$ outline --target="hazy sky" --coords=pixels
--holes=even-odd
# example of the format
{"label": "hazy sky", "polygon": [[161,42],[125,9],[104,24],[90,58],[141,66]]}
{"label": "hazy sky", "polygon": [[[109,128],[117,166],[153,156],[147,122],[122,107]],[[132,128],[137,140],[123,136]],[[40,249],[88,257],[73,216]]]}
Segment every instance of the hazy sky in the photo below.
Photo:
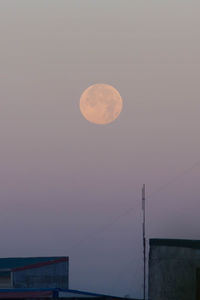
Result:
{"label": "hazy sky", "polygon": [[[148,237],[179,238],[189,238],[200,239],[199,227],[200,189],[200,162],[200,147],[199,129],[200,125],[200,38],[200,1],[190,0],[58,0],[0,0],[0,195],[1,203],[0,216],[1,256],[70,255],[70,288],[120,295],[142,296],[141,186],[146,182],[148,200],[147,207]],[[123,112],[114,123],[104,126],[91,124],[82,117],[79,110],[80,95],[88,86],[95,83],[108,83],[118,89],[124,101]]]}

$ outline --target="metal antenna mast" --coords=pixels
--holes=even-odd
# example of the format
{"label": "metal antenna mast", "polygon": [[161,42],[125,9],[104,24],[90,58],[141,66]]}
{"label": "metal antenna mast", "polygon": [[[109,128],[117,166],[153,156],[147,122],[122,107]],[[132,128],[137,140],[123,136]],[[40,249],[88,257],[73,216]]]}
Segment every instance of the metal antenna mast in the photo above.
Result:
{"label": "metal antenna mast", "polygon": [[146,298],[146,227],[145,220],[146,222],[145,217],[145,184],[143,184],[142,191],[142,203],[143,219],[143,265],[144,263],[143,267],[144,267],[143,274],[144,278],[143,276],[143,299],[145,300]]}

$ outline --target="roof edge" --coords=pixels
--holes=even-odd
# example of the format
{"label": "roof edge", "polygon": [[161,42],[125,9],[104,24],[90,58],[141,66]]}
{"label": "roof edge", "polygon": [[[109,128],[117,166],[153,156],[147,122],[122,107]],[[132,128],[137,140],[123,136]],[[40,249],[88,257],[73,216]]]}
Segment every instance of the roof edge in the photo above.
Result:
{"label": "roof edge", "polygon": [[182,239],[167,239],[151,238],[153,239],[149,239],[149,243],[150,247],[153,246],[163,246],[174,247],[191,248],[196,249],[200,249],[200,240]]}
{"label": "roof edge", "polygon": [[28,265],[22,267],[14,268],[11,270],[14,272],[21,271],[29,269],[37,268],[45,266],[54,264],[58,263],[65,262],[69,261],[69,257],[64,257],[56,259],[43,262],[36,263]]}

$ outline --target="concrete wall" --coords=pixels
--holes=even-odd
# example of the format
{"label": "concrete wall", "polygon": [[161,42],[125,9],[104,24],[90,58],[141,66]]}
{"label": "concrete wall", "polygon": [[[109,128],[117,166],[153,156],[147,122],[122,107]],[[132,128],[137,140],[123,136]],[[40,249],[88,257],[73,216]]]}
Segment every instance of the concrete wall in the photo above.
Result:
{"label": "concrete wall", "polygon": [[16,288],[68,288],[68,261],[63,261],[65,262],[61,262],[48,265],[36,268],[32,268],[13,272],[13,287]]}
{"label": "concrete wall", "polygon": [[149,300],[197,300],[196,294],[197,284],[198,284],[196,279],[197,269],[200,268],[200,251],[199,249],[170,246],[160,245],[150,245],[149,266]]}
{"label": "concrete wall", "polygon": [[0,288],[11,288],[12,287],[11,284],[11,278],[9,277],[2,277],[1,275],[0,280]]}

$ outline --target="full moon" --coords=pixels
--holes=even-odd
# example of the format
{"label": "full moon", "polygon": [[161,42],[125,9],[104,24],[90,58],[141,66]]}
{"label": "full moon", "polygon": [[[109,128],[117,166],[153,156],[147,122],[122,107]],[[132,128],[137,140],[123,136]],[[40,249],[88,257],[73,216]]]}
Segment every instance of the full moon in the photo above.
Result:
{"label": "full moon", "polygon": [[99,124],[107,124],[113,122],[119,115],[122,110],[122,99],[119,93],[113,86],[106,84],[95,84],[88,87],[82,94],[80,100],[80,110],[85,119],[92,123]]}

